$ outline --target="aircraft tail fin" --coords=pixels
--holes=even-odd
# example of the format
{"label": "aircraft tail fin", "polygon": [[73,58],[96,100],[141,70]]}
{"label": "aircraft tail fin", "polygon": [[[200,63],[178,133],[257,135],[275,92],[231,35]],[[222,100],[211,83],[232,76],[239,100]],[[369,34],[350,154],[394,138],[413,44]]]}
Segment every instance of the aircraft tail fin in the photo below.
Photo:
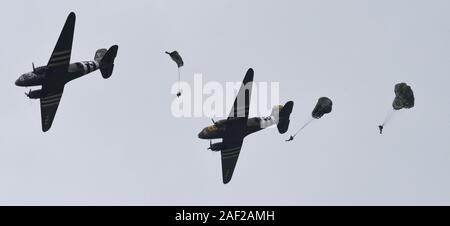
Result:
{"label": "aircraft tail fin", "polygon": [[289,127],[290,119],[290,114],[292,113],[293,105],[294,104],[293,101],[288,101],[280,110],[278,116],[278,120],[277,127],[280,134],[282,134],[286,133]]}
{"label": "aircraft tail fin", "polygon": [[[105,79],[109,78],[112,74],[114,66],[114,61],[117,55],[118,47],[117,45],[113,45],[113,46],[108,49],[110,50],[104,51],[107,49],[101,49],[97,51],[96,56],[96,60],[99,59],[100,69],[102,75]],[[98,59],[97,57],[97,52],[99,55]]]}

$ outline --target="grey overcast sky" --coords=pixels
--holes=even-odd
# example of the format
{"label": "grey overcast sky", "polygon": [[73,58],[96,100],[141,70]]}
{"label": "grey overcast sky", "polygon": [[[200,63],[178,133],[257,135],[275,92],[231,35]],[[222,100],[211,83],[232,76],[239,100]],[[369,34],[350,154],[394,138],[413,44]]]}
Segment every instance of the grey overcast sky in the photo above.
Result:
{"label": "grey overcast sky", "polygon": [[[130,1],[54,0],[32,1],[3,1],[0,10],[1,46],[0,57],[0,94],[2,98],[0,141],[0,205],[335,205],[373,204],[377,205],[450,204],[450,88],[450,0],[380,0],[260,1],[190,0]],[[169,90],[176,77],[176,66],[163,51],[177,49],[184,58],[183,79],[192,83],[194,73],[203,73],[205,81],[232,82],[241,81],[246,70],[251,66],[255,71],[255,81],[280,82],[280,101],[295,101],[290,132],[281,136],[274,128],[262,131],[246,138],[232,181],[226,185],[222,185],[220,155],[206,150],[209,141],[197,139],[198,132],[211,121],[207,118],[174,118],[169,110],[174,97]],[[71,61],[92,60],[96,49],[118,44],[119,50],[114,74],[106,81],[96,72],[70,83],[66,88],[52,128],[48,133],[41,133],[39,104],[24,97],[25,89],[14,86],[14,81],[23,73],[31,70],[31,63],[46,65],[69,11],[76,11],[77,17]],[[416,105],[413,109],[397,112],[380,137],[377,126],[391,109],[394,85],[399,82],[407,82],[415,91]],[[308,119],[319,96],[329,96],[334,102],[333,112],[312,123],[289,144],[283,141]]]}

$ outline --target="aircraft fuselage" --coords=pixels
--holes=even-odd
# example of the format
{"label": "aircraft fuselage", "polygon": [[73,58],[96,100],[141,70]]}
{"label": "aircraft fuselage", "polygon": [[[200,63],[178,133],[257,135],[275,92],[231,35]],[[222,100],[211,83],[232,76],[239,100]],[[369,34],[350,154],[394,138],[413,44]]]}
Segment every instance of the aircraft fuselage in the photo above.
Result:
{"label": "aircraft fuselage", "polygon": [[[228,119],[218,121],[213,125],[204,128],[197,136],[201,139],[216,139],[223,138],[226,133],[227,126],[235,120],[239,120],[239,118],[233,119],[227,120]],[[275,120],[271,116],[267,117],[257,117],[249,118],[246,123],[244,130],[244,136],[247,136],[253,133],[257,132],[270,126],[276,124]]]}
{"label": "aircraft fuselage", "polygon": [[[15,83],[17,86],[24,87],[50,85],[52,86],[57,85],[64,85],[69,82],[75,79],[83,76],[95,71],[99,68],[99,63],[95,61],[84,61],[70,64],[67,71],[53,70],[45,66],[39,67],[30,72],[26,73],[22,75],[17,79]],[[45,91],[40,91],[43,96],[35,98],[40,98],[45,96]]]}

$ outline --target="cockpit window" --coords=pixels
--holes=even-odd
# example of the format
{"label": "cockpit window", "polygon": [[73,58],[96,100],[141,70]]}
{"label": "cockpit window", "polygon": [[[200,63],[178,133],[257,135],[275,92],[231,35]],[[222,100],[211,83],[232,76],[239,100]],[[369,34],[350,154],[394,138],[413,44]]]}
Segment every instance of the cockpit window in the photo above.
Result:
{"label": "cockpit window", "polygon": [[35,69],[34,73],[39,74],[41,74],[45,72],[46,71],[46,67],[39,67]]}
{"label": "cockpit window", "polygon": [[213,132],[218,130],[218,128],[214,125],[210,125],[212,126],[208,126],[207,129],[209,132]]}

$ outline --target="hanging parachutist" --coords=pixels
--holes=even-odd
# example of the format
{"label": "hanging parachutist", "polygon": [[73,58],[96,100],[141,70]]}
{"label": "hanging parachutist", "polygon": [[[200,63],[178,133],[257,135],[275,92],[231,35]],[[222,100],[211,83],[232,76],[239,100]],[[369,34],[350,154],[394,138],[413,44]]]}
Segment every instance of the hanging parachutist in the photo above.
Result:
{"label": "hanging parachutist", "polygon": [[289,139],[284,141],[289,142],[293,140],[294,138],[295,137],[291,135]]}
{"label": "hanging parachutist", "polygon": [[379,125],[378,127],[380,131],[380,134],[382,134],[382,131],[384,126],[383,125]]}
{"label": "hanging parachutist", "polygon": [[181,78],[180,80],[180,69],[184,64],[182,58],[177,51],[169,52],[166,51],[165,53],[169,55],[173,61],[177,64],[178,70],[178,88],[177,97],[180,97],[182,93],[181,94],[180,82]]}

